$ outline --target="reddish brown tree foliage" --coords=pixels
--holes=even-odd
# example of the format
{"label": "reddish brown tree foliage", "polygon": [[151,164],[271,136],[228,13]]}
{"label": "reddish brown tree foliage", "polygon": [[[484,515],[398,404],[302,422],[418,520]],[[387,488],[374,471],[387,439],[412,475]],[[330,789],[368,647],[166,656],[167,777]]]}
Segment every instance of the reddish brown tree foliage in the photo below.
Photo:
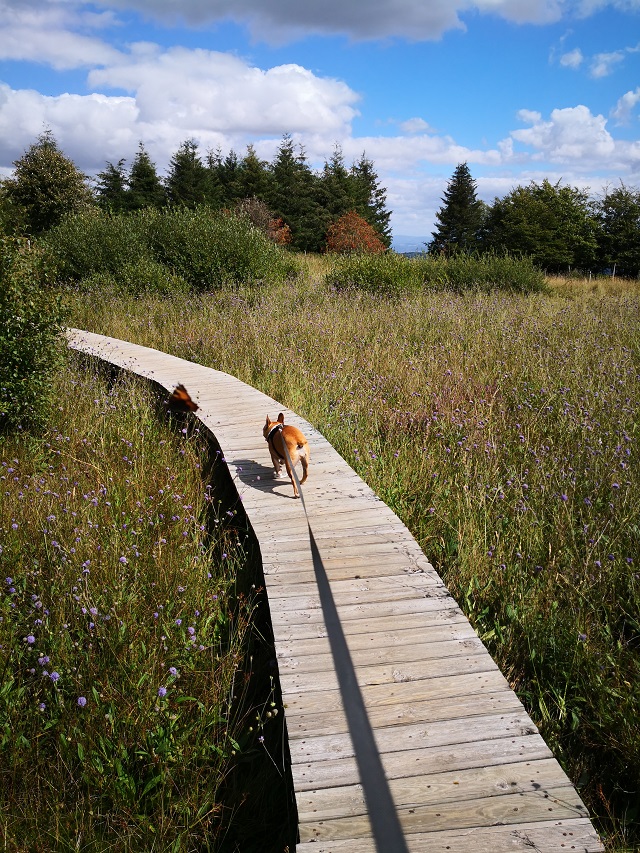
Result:
{"label": "reddish brown tree foliage", "polygon": [[375,254],[385,252],[385,247],[375,229],[362,217],[354,211],[350,211],[342,216],[333,224],[329,227],[326,237],[326,251],[344,254],[351,253],[366,253]]}

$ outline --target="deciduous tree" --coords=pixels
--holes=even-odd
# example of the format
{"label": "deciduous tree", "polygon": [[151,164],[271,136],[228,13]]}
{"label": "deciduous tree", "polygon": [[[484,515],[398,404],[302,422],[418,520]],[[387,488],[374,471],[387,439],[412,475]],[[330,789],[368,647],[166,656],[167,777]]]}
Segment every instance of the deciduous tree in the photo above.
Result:
{"label": "deciduous tree", "polygon": [[618,187],[612,190],[607,189],[603,197],[594,204],[596,218],[599,226],[598,233],[598,245],[599,265],[604,268],[615,269],[621,275],[629,277],[640,277],[640,190],[628,188],[622,183]]}
{"label": "deciduous tree", "polygon": [[378,254],[385,251],[385,247],[377,230],[355,211],[348,211],[329,227],[326,237],[326,245],[327,251],[343,254],[355,253]]}
{"label": "deciduous tree", "polygon": [[597,246],[596,235],[596,224],[591,212],[589,198],[586,193],[574,187],[551,184],[546,178],[541,184],[531,183],[527,186],[518,186],[502,199],[496,199],[487,216],[485,244],[488,248],[530,256],[537,265],[550,272],[559,272],[574,268],[590,269],[595,263]]}

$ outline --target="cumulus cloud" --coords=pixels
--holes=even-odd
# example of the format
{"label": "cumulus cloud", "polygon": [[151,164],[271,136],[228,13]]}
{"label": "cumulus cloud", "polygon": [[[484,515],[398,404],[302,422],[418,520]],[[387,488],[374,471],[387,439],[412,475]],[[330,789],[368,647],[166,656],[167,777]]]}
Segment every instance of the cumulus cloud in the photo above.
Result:
{"label": "cumulus cloud", "polygon": [[277,66],[267,70],[260,69],[231,54],[204,50],[176,47],[165,50],[151,44],[135,44],[128,55],[107,67],[92,71],[89,76],[89,86],[103,89],[108,88],[134,93],[141,121],[152,122],[169,119],[178,127],[197,135],[208,131],[262,134],[282,133],[285,129],[294,127],[300,132],[314,132],[320,129],[336,134],[343,133],[356,114],[357,94],[341,81],[318,77],[302,66],[291,64]]}
{"label": "cumulus cloud", "polygon": [[553,110],[548,121],[538,113],[523,110],[517,115],[523,122],[531,124],[531,127],[512,131],[511,136],[514,140],[534,149],[533,159],[572,164],[579,163],[585,168],[589,168],[611,159],[616,150],[616,144],[606,127],[606,119],[601,115],[594,116],[586,106],[580,105],[575,107]]}
{"label": "cumulus cloud", "polygon": [[425,133],[430,131],[430,126],[425,120],[419,117],[415,117],[400,123],[400,129],[405,133],[413,134],[416,133]]}
{"label": "cumulus cloud", "polygon": [[118,52],[92,33],[111,23],[113,19],[110,13],[99,14],[91,13],[86,14],[72,4],[54,4],[39,0],[6,0],[0,7],[0,60],[26,60],[48,65],[59,71],[85,67],[93,67],[115,60]]}
{"label": "cumulus cloud", "polygon": [[617,103],[611,114],[618,124],[628,124],[631,118],[632,113],[636,106],[640,101],[640,86],[633,91],[629,91],[620,98]]}

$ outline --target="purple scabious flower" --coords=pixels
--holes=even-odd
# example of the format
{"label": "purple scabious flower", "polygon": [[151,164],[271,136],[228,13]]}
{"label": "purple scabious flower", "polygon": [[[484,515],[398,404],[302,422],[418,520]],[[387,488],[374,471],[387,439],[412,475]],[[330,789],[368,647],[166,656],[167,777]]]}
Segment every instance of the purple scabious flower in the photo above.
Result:
{"label": "purple scabious flower", "polygon": [[87,701],[86,697],[82,696],[78,697],[77,702],[78,706],[82,707],[86,707]]}
{"label": "purple scabious flower", "polygon": [[165,697],[167,692],[167,688],[163,686],[162,686],[158,688],[158,696],[161,698]]}

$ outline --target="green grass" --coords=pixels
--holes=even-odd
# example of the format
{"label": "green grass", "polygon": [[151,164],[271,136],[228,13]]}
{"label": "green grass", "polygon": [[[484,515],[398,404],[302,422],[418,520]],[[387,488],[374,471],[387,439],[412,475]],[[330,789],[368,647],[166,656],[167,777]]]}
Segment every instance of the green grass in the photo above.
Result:
{"label": "green grass", "polygon": [[325,266],[314,262],[307,277],[262,291],[239,288],[194,297],[76,300],[72,306],[74,325],[147,345],[229,372],[275,397],[315,424],[355,469],[406,522],[455,595],[582,794],[611,850],[633,849],[640,841],[640,741],[637,721],[640,717],[640,631],[638,405],[640,292],[636,283],[555,283],[548,293],[413,292],[389,299],[359,290],[340,292],[324,287]]}
{"label": "green grass", "polygon": [[[242,512],[229,503],[213,450],[198,432],[180,424],[176,430],[159,414],[155,395],[143,382],[104,376],[76,360],[56,377],[57,404],[44,434],[5,436],[0,442],[0,831],[5,851],[263,850],[265,822],[275,838],[288,830],[281,814],[271,823],[256,819],[256,806],[282,812],[283,782],[266,750],[276,750],[280,741],[277,692],[259,662],[269,650],[258,634],[265,629],[250,542]],[[262,782],[251,787],[252,775]]]}

